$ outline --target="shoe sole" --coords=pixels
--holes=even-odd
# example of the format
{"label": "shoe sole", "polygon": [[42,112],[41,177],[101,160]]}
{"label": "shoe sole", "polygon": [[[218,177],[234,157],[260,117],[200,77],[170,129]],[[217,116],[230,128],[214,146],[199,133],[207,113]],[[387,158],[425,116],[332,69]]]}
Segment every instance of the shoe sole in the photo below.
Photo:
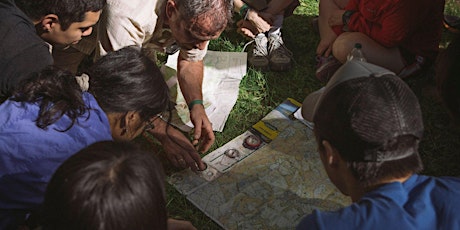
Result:
{"label": "shoe sole", "polygon": [[291,62],[284,64],[285,63],[281,64],[271,63],[269,64],[271,72],[272,71],[281,72],[288,71],[292,66],[292,62]]}

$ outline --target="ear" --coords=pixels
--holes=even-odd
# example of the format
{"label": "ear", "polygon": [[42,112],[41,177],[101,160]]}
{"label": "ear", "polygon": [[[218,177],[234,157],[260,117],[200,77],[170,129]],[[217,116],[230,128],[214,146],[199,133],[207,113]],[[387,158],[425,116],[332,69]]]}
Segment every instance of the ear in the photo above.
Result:
{"label": "ear", "polygon": [[324,163],[328,165],[328,166],[332,168],[336,168],[338,167],[341,160],[342,160],[336,148],[331,145],[327,140],[323,140],[322,143],[322,144],[324,147],[325,162]]}
{"label": "ear", "polygon": [[57,23],[59,23],[59,19],[57,15],[53,14],[49,14],[45,16],[44,16],[41,21],[40,23],[43,30],[49,32],[53,30]]}
{"label": "ear", "polygon": [[133,124],[135,124],[135,122],[137,122],[140,118],[140,116],[138,112],[134,111],[129,111],[129,113],[128,111],[124,117],[125,121],[125,123],[128,127],[129,126]]}
{"label": "ear", "polygon": [[177,5],[175,1],[173,0],[167,0],[166,7],[166,15],[168,19],[172,17],[173,13],[177,10]]}

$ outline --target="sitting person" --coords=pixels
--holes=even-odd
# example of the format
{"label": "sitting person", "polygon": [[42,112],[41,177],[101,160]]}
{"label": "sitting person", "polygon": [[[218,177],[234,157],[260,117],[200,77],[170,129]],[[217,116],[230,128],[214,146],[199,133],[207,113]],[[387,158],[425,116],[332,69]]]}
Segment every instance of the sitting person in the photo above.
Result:
{"label": "sitting person", "polygon": [[0,105],[0,166],[0,229],[11,229],[22,221],[28,213],[37,209],[42,202],[46,186],[53,173],[62,162],[79,150],[95,142],[107,140],[115,140],[128,141],[157,124],[161,113],[167,109],[169,104],[169,90],[159,70],[154,63],[134,47],[128,47],[112,53],[97,61],[88,72],[89,80],[82,80],[82,90],[74,76],[69,72],[52,67],[46,68],[20,84],[13,96]]}
{"label": "sitting person", "polygon": [[347,54],[351,51],[355,43],[360,43],[368,62],[381,66],[394,72],[403,78],[415,75],[432,66],[438,52],[438,48],[441,36],[444,4],[444,0],[377,1],[339,0],[335,1],[329,0],[321,0],[319,7],[319,16],[318,20],[320,39],[316,52],[319,60],[316,76],[321,82],[327,82],[340,65],[346,61]]}
{"label": "sitting person", "polygon": [[281,36],[281,29],[284,18],[291,15],[296,7],[300,4],[298,0],[269,0],[268,3],[264,0],[234,0],[234,10],[240,14],[243,19],[237,23],[239,32],[248,37],[254,40],[254,47],[250,53],[248,58],[250,65],[261,70],[284,71],[288,70],[291,66],[292,62],[292,53],[285,46]]}
{"label": "sitting person", "polygon": [[55,230],[64,229],[72,230],[91,229],[106,230],[129,229],[195,229],[190,222],[167,219],[165,183],[164,178],[163,167],[153,154],[142,150],[132,144],[109,141],[94,143],[67,159],[56,171],[48,184],[44,200],[42,219],[43,229]]}
{"label": "sitting person", "polygon": [[344,194],[350,196],[354,204],[335,211],[315,211],[304,218],[296,229],[441,229],[451,230],[460,228],[460,216],[458,212],[460,205],[460,177],[433,177],[416,174],[423,168],[418,149],[424,130],[420,106],[416,96],[403,80],[390,71],[369,63],[357,61],[351,61],[344,64],[334,75],[324,88],[309,95],[301,106],[304,119],[314,122],[314,129],[321,161],[330,180]]}

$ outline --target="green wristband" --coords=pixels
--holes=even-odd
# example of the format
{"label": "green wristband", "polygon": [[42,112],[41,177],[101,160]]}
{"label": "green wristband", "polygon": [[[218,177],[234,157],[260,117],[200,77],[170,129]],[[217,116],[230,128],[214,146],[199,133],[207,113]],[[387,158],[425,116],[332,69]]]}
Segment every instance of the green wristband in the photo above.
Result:
{"label": "green wristband", "polygon": [[247,13],[248,9],[249,11],[249,7],[245,2],[241,7],[239,11],[239,13],[241,17],[245,17]]}
{"label": "green wristband", "polygon": [[188,105],[189,110],[190,110],[192,109],[194,105],[198,104],[203,105],[203,100],[199,100],[199,99],[197,100],[192,100]]}

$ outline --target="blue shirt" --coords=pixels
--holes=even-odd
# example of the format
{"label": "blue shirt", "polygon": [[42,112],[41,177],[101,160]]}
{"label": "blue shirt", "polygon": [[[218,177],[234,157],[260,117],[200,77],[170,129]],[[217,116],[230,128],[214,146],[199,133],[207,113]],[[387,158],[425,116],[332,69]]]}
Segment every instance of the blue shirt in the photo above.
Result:
{"label": "blue shirt", "polygon": [[369,229],[376,230],[401,229],[408,230],[412,229],[421,230],[427,229],[434,230],[455,230],[460,229],[460,178],[448,177],[433,177],[418,175],[414,175],[403,183],[395,182],[384,185],[368,193],[357,202],[349,206],[336,211],[326,212],[316,210],[311,214],[305,217],[298,225],[296,229]]}
{"label": "blue shirt", "polygon": [[64,116],[56,122],[45,129],[37,128],[35,121],[38,115],[39,108],[37,104],[16,102],[9,100],[0,105],[0,209],[4,211],[12,209],[31,210],[37,209],[43,200],[47,184],[54,172],[66,159],[86,146],[99,141],[112,140],[108,118],[90,93],[83,93],[83,99],[86,105],[91,109],[84,115],[68,130],[63,132],[57,130],[64,130],[72,123],[68,116]]}

